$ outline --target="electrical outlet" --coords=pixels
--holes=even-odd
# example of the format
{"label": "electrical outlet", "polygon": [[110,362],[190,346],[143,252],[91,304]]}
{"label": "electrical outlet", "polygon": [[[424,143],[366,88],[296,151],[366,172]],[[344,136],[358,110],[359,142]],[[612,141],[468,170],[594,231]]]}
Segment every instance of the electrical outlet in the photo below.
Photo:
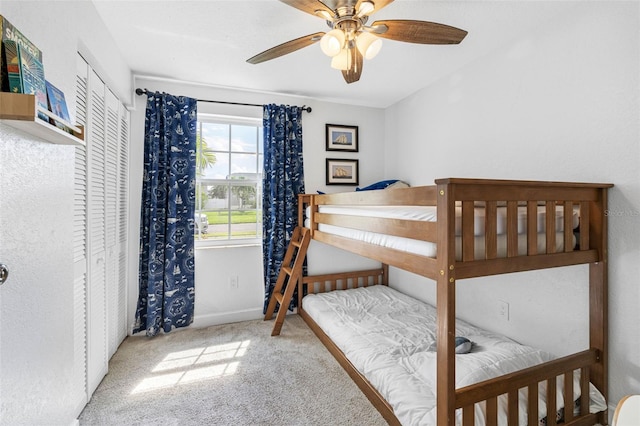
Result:
{"label": "electrical outlet", "polygon": [[509,321],[509,303],[505,301],[499,300],[498,301],[498,316],[505,321]]}
{"label": "electrical outlet", "polygon": [[231,289],[235,289],[239,288],[238,276],[234,275],[229,277],[229,285]]}

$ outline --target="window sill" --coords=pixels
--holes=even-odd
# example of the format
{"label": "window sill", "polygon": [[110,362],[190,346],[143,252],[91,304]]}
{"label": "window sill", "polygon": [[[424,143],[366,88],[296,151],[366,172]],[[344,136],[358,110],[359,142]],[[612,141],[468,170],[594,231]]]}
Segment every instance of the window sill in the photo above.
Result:
{"label": "window sill", "polygon": [[261,247],[262,244],[257,242],[253,243],[254,242],[240,243],[236,244],[227,242],[223,243],[211,244],[199,244],[196,242],[195,250],[199,250],[222,249],[244,248],[253,247]]}

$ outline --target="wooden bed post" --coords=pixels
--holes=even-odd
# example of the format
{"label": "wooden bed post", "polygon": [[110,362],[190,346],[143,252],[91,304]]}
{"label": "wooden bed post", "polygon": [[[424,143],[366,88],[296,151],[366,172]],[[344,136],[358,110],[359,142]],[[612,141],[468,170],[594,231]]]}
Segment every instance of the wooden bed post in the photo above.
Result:
{"label": "wooden bed post", "polygon": [[389,284],[389,268],[388,264],[382,263],[381,266],[382,271],[383,271],[381,280],[380,284],[388,286]]}
{"label": "wooden bed post", "polygon": [[437,182],[437,220],[440,225],[437,231],[437,272],[437,370],[436,374],[437,380],[436,394],[437,402],[437,426],[455,425],[455,270],[455,230],[454,185],[445,180]]}
{"label": "wooden bed post", "polygon": [[[602,221],[594,221],[589,229],[589,239],[598,251],[599,255],[599,261],[589,265],[589,310],[590,314],[589,323],[590,347],[599,350],[599,358],[597,363],[590,368],[590,380],[600,391],[607,401],[608,396],[608,265],[607,220],[606,216],[607,208],[607,188],[601,188],[598,202],[591,202],[589,215],[593,218],[602,218]],[[608,420],[607,409],[601,415],[600,424],[607,424]]]}

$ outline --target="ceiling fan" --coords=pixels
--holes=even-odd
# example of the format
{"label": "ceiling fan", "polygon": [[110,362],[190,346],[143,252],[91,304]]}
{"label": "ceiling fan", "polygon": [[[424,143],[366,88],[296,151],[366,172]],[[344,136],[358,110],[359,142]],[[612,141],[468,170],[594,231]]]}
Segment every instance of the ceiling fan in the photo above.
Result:
{"label": "ceiling fan", "polygon": [[370,15],[390,4],[394,0],[279,0],[284,3],[302,11],[324,19],[331,30],[327,32],[318,32],[295,39],[266,50],[248,59],[247,63],[258,64],[285,55],[320,41],[322,51],[332,58],[331,66],[342,71],[346,83],[352,83],[359,80],[362,72],[363,58],[372,59],[379,52],[382,42],[379,38],[384,38],[398,41],[423,44],[458,44],[466,37],[467,31],[443,24],[416,20],[380,20],[366,26]]}

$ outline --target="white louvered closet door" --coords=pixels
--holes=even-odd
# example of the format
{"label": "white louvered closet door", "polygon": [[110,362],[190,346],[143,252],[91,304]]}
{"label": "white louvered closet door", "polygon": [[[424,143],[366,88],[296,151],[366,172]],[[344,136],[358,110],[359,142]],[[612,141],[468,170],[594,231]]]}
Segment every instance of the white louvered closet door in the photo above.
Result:
{"label": "white louvered closet door", "polygon": [[127,304],[128,238],[128,222],[129,210],[128,195],[129,151],[129,127],[130,115],[128,110],[121,104],[119,117],[120,123],[119,145],[118,162],[118,197],[117,212],[118,216],[117,231],[118,263],[118,274],[117,278],[118,294],[117,317],[111,324],[115,325],[115,333],[111,334],[115,337],[116,342],[114,352],[127,335]]}
{"label": "white louvered closet door", "polygon": [[127,269],[120,262],[126,262],[126,258],[121,251],[122,229],[126,222],[123,218],[121,209],[122,205],[122,195],[123,187],[119,181],[123,172],[126,177],[127,170],[121,170],[122,155],[126,154],[120,145],[128,141],[128,123],[122,121],[122,112],[124,108],[116,97],[111,91],[107,90],[106,97],[106,140],[105,163],[105,237],[107,258],[106,267],[107,313],[108,335],[108,352],[109,358],[115,353],[120,343],[126,335],[126,281],[121,280],[127,277],[120,274]]}
{"label": "white louvered closet door", "polygon": [[108,370],[108,361],[127,335],[126,297],[128,209],[128,178],[129,112],[82,57],[78,55],[77,110],[79,124],[85,124],[85,147],[78,148],[76,155],[76,196],[74,236],[74,260],[76,264],[76,283],[74,299],[74,310],[77,323],[74,336],[77,336],[76,357],[85,359],[83,380],[88,401]]}
{"label": "white louvered closet door", "polygon": [[[86,384],[87,377],[86,372],[86,324],[87,320],[86,311],[87,257],[87,154],[85,146],[75,147],[74,196],[74,220],[73,224],[74,262],[74,369],[74,388],[82,395],[77,398],[84,404],[88,399]],[[88,66],[82,57],[78,56],[77,60],[76,95],[76,123],[86,127],[87,103]]]}
{"label": "white louvered closet door", "polygon": [[117,311],[118,298],[117,271],[117,247],[116,243],[117,215],[117,208],[119,136],[119,113],[118,100],[111,91],[106,90],[106,117],[105,172],[105,231],[106,265],[106,295],[107,307],[108,359],[112,356],[117,348],[116,330],[113,325]]}
{"label": "white louvered closet door", "polygon": [[107,269],[106,248],[106,222],[105,218],[106,204],[105,166],[106,162],[105,146],[107,133],[106,124],[105,85],[93,70],[89,70],[87,135],[88,193],[87,197],[88,205],[88,268],[89,280],[87,290],[87,336],[87,355],[88,394],[91,395],[107,372],[108,368],[107,341],[107,311],[106,273]]}

